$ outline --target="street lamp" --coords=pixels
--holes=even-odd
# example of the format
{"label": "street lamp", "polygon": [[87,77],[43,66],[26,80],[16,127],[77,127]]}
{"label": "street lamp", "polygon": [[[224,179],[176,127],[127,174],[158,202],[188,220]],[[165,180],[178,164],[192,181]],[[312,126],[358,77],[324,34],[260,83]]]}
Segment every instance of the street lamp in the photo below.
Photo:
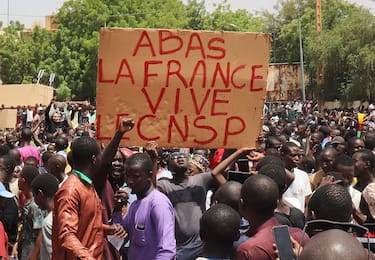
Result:
{"label": "street lamp", "polygon": [[305,103],[306,99],[305,87],[304,68],[304,63],[303,52],[302,39],[300,15],[300,0],[297,0],[298,8],[297,7],[298,17],[298,24],[299,38],[300,56],[301,72],[301,76],[302,94],[302,99]]}

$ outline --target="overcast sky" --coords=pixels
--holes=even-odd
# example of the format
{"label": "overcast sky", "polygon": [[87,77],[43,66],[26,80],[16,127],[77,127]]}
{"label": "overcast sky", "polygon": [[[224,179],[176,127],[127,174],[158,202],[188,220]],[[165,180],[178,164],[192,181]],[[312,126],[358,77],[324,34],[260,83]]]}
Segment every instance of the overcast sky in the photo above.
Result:
{"label": "overcast sky", "polygon": [[[8,1],[9,3],[9,12],[10,20],[18,20],[25,24],[29,28],[34,22],[38,21],[44,23],[44,16],[57,12],[58,8],[63,4],[64,0],[0,0],[0,20],[3,21],[3,25],[7,26],[8,10]],[[228,1],[233,9],[243,8],[252,12],[255,11],[260,11],[265,9],[271,11],[273,10],[273,6],[277,3],[277,0],[228,0]],[[375,0],[347,0],[347,1],[361,5],[362,5],[368,8],[375,14]],[[222,2],[219,0],[206,0],[206,6],[208,10],[212,10],[214,3]]]}

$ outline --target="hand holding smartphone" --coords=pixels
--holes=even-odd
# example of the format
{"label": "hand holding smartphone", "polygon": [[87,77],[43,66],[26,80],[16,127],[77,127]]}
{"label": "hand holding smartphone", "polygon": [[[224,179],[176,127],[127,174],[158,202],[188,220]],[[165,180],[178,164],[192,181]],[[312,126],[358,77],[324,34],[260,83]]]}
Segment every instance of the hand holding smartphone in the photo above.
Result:
{"label": "hand holding smartphone", "polygon": [[282,260],[291,260],[295,259],[294,253],[293,251],[292,242],[290,236],[289,230],[287,225],[282,225],[280,226],[276,226],[272,228],[274,238],[278,252],[279,259]]}

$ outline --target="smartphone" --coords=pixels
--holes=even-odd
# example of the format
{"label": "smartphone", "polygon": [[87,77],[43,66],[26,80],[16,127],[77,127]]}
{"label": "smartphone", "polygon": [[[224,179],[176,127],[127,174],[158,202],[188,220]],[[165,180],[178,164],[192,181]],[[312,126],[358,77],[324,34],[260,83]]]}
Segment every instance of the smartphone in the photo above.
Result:
{"label": "smartphone", "polygon": [[279,259],[282,260],[291,260],[295,259],[289,232],[288,226],[286,225],[282,225],[280,226],[276,226],[272,228],[274,238],[278,252]]}
{"label": "smartphone", "polygon": [[244,172],[249,172],[249,161],[250,160],[241,158],[237,160],[237,163],[239,171]]}
{"label": "smartphone", "polygon": [[248,172],[234,171],[229,171],[227,177],[228,181],[234,181],[238,182],[242,184],[246,181],[246,179],[250,177],[252,174]]}

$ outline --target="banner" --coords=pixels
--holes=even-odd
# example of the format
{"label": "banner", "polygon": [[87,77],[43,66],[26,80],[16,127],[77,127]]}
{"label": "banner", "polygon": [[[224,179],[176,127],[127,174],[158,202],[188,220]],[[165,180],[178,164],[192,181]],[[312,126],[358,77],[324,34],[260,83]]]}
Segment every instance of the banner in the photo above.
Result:
{"label": "banner", "polygon": [[97,86],[97,137],[101,142],[110,140],[122,117],[129,117],[134,119],[136,123],[135,129],[124,137],[124,144],[142,146],[148,141],[156,141],[162,147],[214,147],[235,148],[246,146],[254,146],[261,129],[263,104],[265,99],[270,39],[268,34],[252,33],[139,29],[107,28],[101,30],[98,65]]}

